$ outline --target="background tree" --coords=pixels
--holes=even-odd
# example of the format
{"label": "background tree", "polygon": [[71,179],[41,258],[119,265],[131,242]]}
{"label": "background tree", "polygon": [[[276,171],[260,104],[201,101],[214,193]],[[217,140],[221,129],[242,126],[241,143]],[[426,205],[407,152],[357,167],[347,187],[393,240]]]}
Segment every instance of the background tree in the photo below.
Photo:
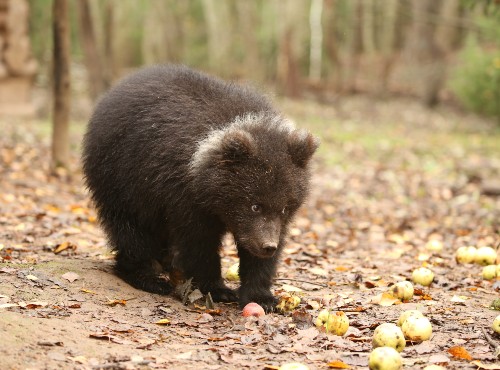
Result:
{"label": "background tree", "polygon": [[420,76],[416,81],[418,94],[424,103],[429,106],[433,106],[437,104],[440,90],[444,81],[445,66],[442,60],[443,56],[443,52],[436,41],[435,34],[438,16],[441,8],[442,0],[412,0],[413,25],[412,36],[409,48],[412,59],[419,64],[416,73]]}
{"label": "background tree", "polygon": [[93,101],[97,100],[100,94],[105,90],[106,84],[105,85],[104,70],[101,61],[101,56],[99,52],[94,30],[94,23],[91,14],[90,6],[88,0],[77,0],[79,25],[79,33],[84,53],[84,61],[88,76],[88,83],[90,95]]}
{"label": "background tree", "polygon": [[52,159],[52,170],[61,167],[67,168],[69,158],[69,125],[70,103],[70,38],[69,17],[68,0],[54,0],[53,5],[53,96],[54,100],[53,109]]}
{"label": "background tree", "polygon": [[[475,94],[461,94],[455,90],[458,85],[451,83],[466,58],[486,75],[490,73],[500,49],[495,41],[495,30],[500,29],[500,2],[493,0],[270,0],[183,0],[75,0],[69,10],[72,45],[71,56],[77,67],[83,66],[90,79],[85,83],[89,96],[94,97],[118,78],[145,64],[164,63],[183,63],[228,78],[249,80],[267,84],[282,94],[293,96],[312,94],[326,102],[336,101],[341,94],[360,93],[387,98],[401,94],[418,98],[429,105],[437,104],[440,97],[453,101],[459,100],[466,106],[491,114],[480,101],[472,105],[464,103],[465,96],[479,96]],[[48,66],[50,60],[51,40],[41,37],[51,21],[50,10],[38,0],[27,0],[32,8],[30,23],[35,54],[41,65]],[[38,78],[38,84],[47,84],[51,79],[43,69]],[[499,93],[500,89],[493,87],[494,92],[480,95],[484,100]],[[482,54],[489,55],[482,63],[474,63],[474,57]],[[478,46],[473,51],[465,41],[473,38]],[[459,86],[478,84],[475,78]],[[477,85],[477,92],[486,89]]]}
{"label": "background tree", "polygon": [[312,0],[310,10],[310,54],[309,79],[318,81],[321,77],[322,63],[322,43],[323,39],[322,22],[323,4],[323,0]]}

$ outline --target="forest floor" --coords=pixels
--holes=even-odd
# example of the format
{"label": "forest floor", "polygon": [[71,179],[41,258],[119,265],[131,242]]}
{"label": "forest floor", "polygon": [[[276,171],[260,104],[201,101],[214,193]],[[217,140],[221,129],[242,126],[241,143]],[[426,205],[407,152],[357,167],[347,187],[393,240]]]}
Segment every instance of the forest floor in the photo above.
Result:
{"label": "forest floor", "polygon": [[[343,368],[366,369],[374,328],[383,322],[395,322],[403,310],[419,308],[432,323],[433,333],[430,340],[419,343],[408,341],[402,355],[405,369],[420,369],[435,363],[450,369],[500,369],[498,356],[500,337],[491,330],[492,321],[500,312],[489,308],[500,292],[500,280],[482,280],[480,265],[457,264],[454,257],[457,247],[470,245],[499,247],[500,239],[500,132],[493,122],[447,108],[430,111],[406,99],[378,103],[358,96],[327,106],[309,102],[279,101],[280,106],[301,126],[309,128],[323,139],[316,161],[311,196],[295,221],[273,289],[277,297],[292,289],[303,301],[292,314],[272,313],[259,318],[244,318],[236,305],[216,304],[214,309],[204,308],[204,301],[183,305],[177,298],[146,293],[132,288],[112,274],[113,254],[108,250],[82,182],[78,156],[83,125],[74,124],[72,169],[49,177],[49,124],[38,121],[0,121],[0,361],[2,369],[133,369],[137,368],[208,369],[274,369],[287,362],[300,362],[312,369]],[[394,282],[411,279],[412,270],[425,265],[435,272],[434,284],[426,288],[415,285],[415,297],[403,303],[383,295]],[[342,337],[324,333],[312,324],[321,308],[346,312],[350,322],[349,331]],[[222,252],[223,271],[238,260],[234,248],[229,241]],[[428,240],[440,240],[444,247],[440,252],[426,249]]]}

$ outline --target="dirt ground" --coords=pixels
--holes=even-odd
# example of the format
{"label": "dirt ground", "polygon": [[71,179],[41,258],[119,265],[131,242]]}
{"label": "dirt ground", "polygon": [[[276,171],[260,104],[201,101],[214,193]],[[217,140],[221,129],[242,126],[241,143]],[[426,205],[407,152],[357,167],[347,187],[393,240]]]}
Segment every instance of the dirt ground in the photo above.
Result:
{"label": "dirt ground", "polygon": [[[278,297],[291,290],[303,301],[292,313],[272,313],[259,318],[244,318],[236,305],[216,304],[213,309],[205,307],[205,298],[185,305],[177,298],[146,293],[130,287],[112,273],[113,255],[107,248],[82,182],[77,157],[80,134],[75,131],[73,169],[48,177],[48,139],[40,122],[2,121],[0,144],[0,369],[242,369],[275,369],[286,362],[300,362],[312,369],[343,368],[366,369],[374,328],[384,322],[396,322],[402,310],[420,309],[433,325],[432,339],[418,343],[408,341],[402,355],[405,369],[420,369],[435,363],[450,369],[499,369],[500,336],[491,330],[492,321],[500,312],[489,308],[500,295],[500,280],[483,280],[479,264],[457,264],[454,256],[458,246],[499,246],[500,198],[492,185],[500,178],[499,130],[483,119],[466,117],[460,112],[440,111],[433,113],[403,102],[385,113],[386,104],[375,110],[365,103],[354,102],[342,112],[335,108],[286,101],[282,105],[295,119],[322,136],[322,148],[316,161],[311,197],[296,219],[273,290]],[[413,269],[427,265],[436,275],[431,287],[415,286],[415,296],[406,302],[379,298],[397,281],[410,280]],[[349,330],[342,338],[317,329],[312,323],[322,308],[346,312],[350,322]],[[238,259],[229,239],[221,253],[224,271]],[[425,245],[432,239],[442,241],[442,251],[430,251]],[[386,122],[376,127],[362,118],[368,116]],[[387,122],[390,115],[400,117],[396,122]]]}

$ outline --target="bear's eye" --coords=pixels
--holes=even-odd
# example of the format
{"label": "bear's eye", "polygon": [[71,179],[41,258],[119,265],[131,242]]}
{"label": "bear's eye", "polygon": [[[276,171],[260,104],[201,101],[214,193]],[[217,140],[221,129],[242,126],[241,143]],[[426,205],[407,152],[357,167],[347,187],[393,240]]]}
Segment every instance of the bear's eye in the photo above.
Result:
{"label": "bear's eye", "polygon": [[251,206],[252,211],[256,213],[260,212],[261,210],[261,206],[257,204],[255,204]]}

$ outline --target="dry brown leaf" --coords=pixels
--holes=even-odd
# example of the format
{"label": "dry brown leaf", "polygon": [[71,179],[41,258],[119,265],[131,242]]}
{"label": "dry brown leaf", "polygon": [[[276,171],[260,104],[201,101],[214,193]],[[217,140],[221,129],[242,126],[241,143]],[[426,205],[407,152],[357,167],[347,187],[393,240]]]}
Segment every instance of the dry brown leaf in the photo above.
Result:
{"label": "dry brown leaf", "polygon": [[127,300],[123,299],[119,300],[117,299],[109,300],[109,298],[108,297],[108,302],[105,303],[106,305],[113,306],[113,307],[119,304],[125,307]]}
{"label": "dry brown leaf", "polygon": [[34,309],[47,306],[48,304],[47,302],[43,302],[35,301],[33,302],[20,302],[18,303],[19,307],[24,308],[30,309]]}
{"label": "dry brown leaf", "polygon": [[70,242],[66,241],[56,246],[53,251],[56,254],[58,254],[65,250],[69,249],[73,251],[75,251],[77,248],[78,247],[74,244]]}
{"label": "dry brown leaf", "polygon": [[462,359],[469,361],[470,361],[473,359],[472,357],[464,347],[459,346],[455,346],[450,348],[446,351],[449,353],[453,356],[457,358]]}

